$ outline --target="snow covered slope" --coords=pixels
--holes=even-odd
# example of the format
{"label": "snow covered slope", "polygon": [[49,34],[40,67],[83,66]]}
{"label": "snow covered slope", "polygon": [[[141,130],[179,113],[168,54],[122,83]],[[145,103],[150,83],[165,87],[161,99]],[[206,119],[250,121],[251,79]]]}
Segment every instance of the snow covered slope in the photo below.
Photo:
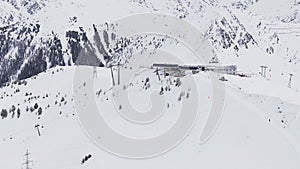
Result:
{"label": "snow covered slope", "polygon": [[[23,167],[23,156],[28,148],[34,168],[50,169],[57,168],[146,168],[220,168],[279,169],[286,168],[291,169],[300,167],[300,120],[299,116],[300,106],[300,65],[299,43],[300,37],[299,12],[300,5],[297,0],[284,1],[258,0],[149,0],[36,0],[32,1],[22,0],[2,0],[0,4],[0,87],[0,160],[0,168],[10,169]],[[138,125],[130,122],[118,114],[123,105],[116,105],[114,100],[123,86],[112,87],[109,66],[121,62],[127,65],[134,53],[144,53],[167,49],[169,53],[180,56],[183,63],[196,64],[203,63],[192,57],[193,53],[172,37],[152,33],[126,37],[116,34],[120,28],[114,22],[121,18],[146,12],[167,14],[189,23],[197,28],[209,41],[213,48],[211,61],[217,61],[221,64],[236,64],[241,72],[250,75],[250,78],[231,76],[225,76],[226,95],[223,116],[213,136],[204,144],[200,144],[200,136],[209,117],[210,107],[213,101],[211,78],[206,72],[193,75],[197,82],[197,92],[199,96],[199,113],[194,126],[185,140],[171,151],[159,157],[142,160],[135,160],[117,157],[101,149],[89,139],[80,121],[74,102],[73,80],[75,70],[88,70],[92,72],[95,80],[95,99],[99,109],[103,110],[102,115],[108,124],[119,133],[136,138],[147,138],[158,135],[170,128],[179,116],[182,99],[189,99],[190,91],[181,91],[175,84],[176,78],[159,82],[153,71],[146,69],[136,76],[128,87],[130,100],[137,109],[143,111],[150,109],[152,104],[149,97],[153,91],[159,93],[163,87],[162,95],[166,97],[165,113],[154,123],[146,125]],[[261,66],[267,66],[266,76],[262,77]],[[289,86],[290,73],[294,75]],[[144,67],[152,64],[145,60]],[[182,78],[182,84],[188,79]],[[83,163],[84,157],[90,157]]]}
{"label": "snow covered slope", "polygon": [[[3,159],[0,164],[5,168],[20,168],[23,161],[23,155],[27,149],[32,153],[33,167],[46,169],[55,168],[121,168],[139,168],[143,167],[152,168],[197,168],[201,167],[210,168],[265,168],[280,169],[284,168],[295,169],[299,168],[300,142],[300,136],[299,105],[293,105],[275,98],[245,93],[234,87],[227,86],[224,113],[220,126],[209,142],[205,144],[199,144],[199,138],[208,115],[211,98],[211,83],[207,74],[203,73],[194,76],[202,87],[198,88],[200,95],[200,111],[196,123],[188,137],[178,146],[170,152],[158,157],[145,160],[132,160],[120,158],[110,154],[97,147],[86,135],[80,124],[74,105],[72,86],[75,67],[66,68],[57,67],[19,84],[13,84],[0,90],[1,98],[1,108],[11,110],[7,117],[0,120],[1,146],[0,158]],[[176,98],[181,94],[176,87],[172,87],[172,92],[165,94],[170,104],[166,113],[154,124],[143,126],[131,123],[119,116],[117,108],[113,106],[112,96],[110,90],[105,90],[111,88],[110,71],[104,68],[96,69],[95,80],[96,87],[95,92],[95,98],[104,113],[102,114],[108,123],[117,131],[128,136],[144,138],[157,135],[170,127],[178,115],[179,102]],[[141,98],[148,95],[148,90],[143,87],[143,77],[150,77],[152,91],[160,86],[155,85],[156,78],[151,71],[133,80],[134,85],[130,90],[140,91],[130,97],[138,109],[147,109],[150,100]],[[93,157],[81,165],[81,161],[89,153]],[[98,87],[107,92],[97,95]],[[34,125],[40,125],[40,137]],[[20,109],[20,118],[17,117],[17,109]],[[93,69],[86,67],[76,67],[80,69]],[[12,111],[13,104],[16,110]],[[230,79],[225,83],[231,83]],[[38,106],[34,109],[36,102]],[[141,107],[140,103],[146,105]],[[40,113],[39,108],[43,109]]]}

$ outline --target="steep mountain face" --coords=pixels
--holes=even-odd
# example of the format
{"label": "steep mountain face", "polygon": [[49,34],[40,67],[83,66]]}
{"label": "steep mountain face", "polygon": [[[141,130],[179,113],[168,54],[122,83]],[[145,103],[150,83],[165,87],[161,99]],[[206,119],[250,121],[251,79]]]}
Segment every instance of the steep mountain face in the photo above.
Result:
{"label": "steep mountain face", "polygon": [[215,49],[219,49],[223,50],[234,49],[235,52],[238,57],[238,52],[241,48],[246,49],[250,48],[249,47],[249,46],[257,44],[257,43],[253,37],[240,22],[236,15],[229,13],[230,14],[228,18],[222,17],[216,19],[214,23],[210,25],[209,29],[206,33],[206,35],[211,41]]}
{"label": "steep mountain face", "polygon": [[22,10],[24,9],[27,13],[32,14],[34,14],[40,10],[44,7],[46,6],[47,0],[3,0],[1,1],[7,2],[13,6],[16,10]]}
{"label": "steep mountain face", "polygon": [[[193,17],[195,14],[202,17],[197,17],[197,20],[201,23],[205,23],[206,20],[212,20],[208,25],[202,24],[199,30],[205,31],[205,35],[210,41],[217,53],[226,50],[230,50],[234,51],[233,54],[239,55],[238,52],[242,49],[247,49],[251,46],[258,44],[252,35],[241,22],[237,15],[231,9],[246,9],[250,6],[258,2],[258,0],[232,1],[221,1],[219,2],[214,0],[204,1],[197,1],[175,0],[168,0],[166,4],[167,8],[165,9],[159,9],[159,6],[152,1],[138,1],[134,0],[133,2],[143,7],[148,8],[152,10],[163,11],[168,10],[176,16],[181,19]],[[215,13],[213,16],[211,13],[213,10]]]}
{"label": "steep mountain face", "polygon": [[38,24],[32,24],[22,23],[18,22],[18,23],[3,27],[0,28],[0,84],[15,80],[19,80],[27,78],[37,74],[47,69],[58,65],[62,66],[66,65],[63,56],[61,41],[54,33],[45,38],[36,38],[39,33],[40,25]]}
{"label": "steep mountain face", "polygon": [[[21,22],[0,28],[0,67],[0,79],[1,77],[0,85],[11,81],[22,80],[34,76],[48,69],[56,66],[85,65],[102,67],[106,66],[108,67],[119,64],[124,64],[132,55],[136,51],[144,50],[148,47],[159,48],[163,42],[164,38],[137,36],[129,38],[123,37],[117,37],[113,29],[114,25],[110,25],[108,29],[103,29],[99,26],[93,25],[93,31],[89,32],[90,39],[82,27],[77,30],[67,30],[65,34],[65,39],[58,38],[58,35],[53,32],[45,37],[40,36],[40,24],[28,24],[24,23],[20,26]],[[62,44],[62,40],[67,42],[67,47],[63,49]]]}
{"label": "steep mountain face", "polygon": [[35,22],[29,21],[27,14],[21,13],[24,9],[28,14],[32,14],[38,11],[44,5],[43,1],[8,0],[0,2],[2,6],[0,20],[1,21],[0,25],[0,86],[8,82],[28,78],[41,72],[47,69],[58,65],[62,66],[66,65],[63,56],[61,41],[54,32],[44,37],[39,36],[41,24]]}
{"label": "steep mountain face", "polygon": [[168,38],[164,36],[154,35],[149,34],[147,35],[137,35],[130,37],[121,37],[116,34],[117,24],[107,24],[102,25],[93,25],[93,29],[88,33],[83,30],[83,28],[78,28],[81,30],[77,30],[68,31],[66,34],[68,45],[67,53],[72,57],[73,62],[77,65],[85,65],[105,67],[109,67],[117,65],[122,65],[126,63],[135,53],[145,51],[149,49],[157,49],[161,47],[165,43]]}
{"label": "steep mountain face", "polygon": [[[65,6],[59,6],[60,2],[48,0],[2,0],[0,9],[0,86],[8,82],[25,79],[55,66],[84,65],[107,67],[121,63],[125,63],[126,59],[131,57],[135,50],[141,50],[150,44],[155,48],[159,48],[159,44],[163,43],[162,38],[142,41],[147,37],[140,36],[134,37],[119,37],[115,32],[116,25],[112,25],[105,23],[101,23],[104,25],[97,25],[91,22],[83,25],[82,20],[79,16],[75,15],[69,16],[70,21],[64,25],[72,25],[72,29],[67,26],[60,32],[50,30],[51,27],[44,25],[44,21],[38,20],[36,16],[43,15],[43,13],[50,5],[55,10],[57,6],[63,9]],[[216,57],[223,57],[223,51],[238,57],[245,51],[255,48],[262,48],[263,54],[274,54],[279,43],[279,35],[274,31],[269,30],[269,23],[248,11],[250,9],[260,5],[261,1],[255,0],[249,0],[237,1],[229,0],[225,1],[207,0],[198,1],[178,0],[154,1],[139,0],[130,0],[128,3],[138,9],[147,9],[153,12],[165,12],[182,19],[193,19],[200,23],[199,30],[203,31],[212,44]],[[295,1],[293,7],[296,12],[286,17],[282,17],[281,22],[293,23],[299,20],[297,8],[300,2]],[[247,20],[237,15],[237,11],[244,13],[248,13],[254,18],[259,18],[254,23],[250,23],[255,26],[252,28],[247,25]],[[71,5],[80,7],[88,4],[77,4],[72,1]],[[47,20],[47,16],[43,18]]]}

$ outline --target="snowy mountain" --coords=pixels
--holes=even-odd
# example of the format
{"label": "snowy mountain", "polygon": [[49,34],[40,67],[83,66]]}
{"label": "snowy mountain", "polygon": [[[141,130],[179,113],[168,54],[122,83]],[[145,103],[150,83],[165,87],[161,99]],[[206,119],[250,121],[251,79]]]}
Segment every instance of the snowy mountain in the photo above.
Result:
{"label": "snowy mountain", "polygon": [[[188,168],[247,168],[298,169],[300,165],[299,161],[300,149],[299,121],[300,103],[300,56],[298,43],[300,39],[300,3],[296,0],[167,0],[63,0],[1,0],[0,6],[0,158],[5,160],[0,161],[0,166],[7,169],[22,167],[23,155],[29,150],[34,168],[121,168]],[[225,87],[224,106],[223,115],[212,137],[204,144],[199,141],[200,136],[210,118],[209,114],[213,100],[212,81],[214,74],[203,72],[192,75],[196,80],[197,87],[182,92],[179,84],[188,84],[189,77],[175,78],[158,77],[154,70],[148,69],[154,62],[173,62],[184,64],[204,64],[185,44],[173,37],[157,32],[150,32],[128,36],[119,35],[123,28],[116,22],[127,17],[145,13],[163,14],[175,17],[194,26],[208,41],[212,48],[209,59],[211,64],[237,65],[239,71],[244,77],[215,74],[221,77],[216,80]],[[94,84],[93,99],[96,103],[103,117],[111,127],[122,134],[135,138],[148,138],[158,135],[172,127],[173,123],[179,117],[182,103],[193,99],[192,92],[199,93],[199,112],[192,130],[180,144],[164,155],[144,160],[135,160],[123,158],[108,153],[95,144],[91,140],[81,122],[75,102],[75,94],[85,91],[88,82],[82,81],[76,89],[76,71],[81,72],[90,71]],[[133,124],[120,114],[125,105],[116,103],[123,91],[129,91],[129,101],[139,110],[148,111],[153,104],[151,98],[153,93],[166,98],[166,104],[162,103],[165,111],[155,123],[144,125]],[[122,71],[128,71],[135,75],[127,85],[121,79],[121,85],[113,86],[112,72],[117,72],[116,65],[122,65]],[[146,57],[141,59],[139,67],[132,66],[135,60],[141,56]],[[164,57],[155,59],[161,50]],[[133,26],[143,23],[136,21]],[[264,74],[262,65],[266,68]],[[171,54],[179,58],[174,59]],[[153,24],[159,21],[154,19]]]}
{"label": "snowy mountain", "polygon": [[45,6],[47,2],[47,0],[39,0],[35,1],[35,0],[34,1],[24,0],[3,0],[3,1],[7,2],[12,5],[15,9],[22,11],[22,12],[25,11],[29,14],[33,14],[40,10],[44,7],[45,7]]}
{"label": "snowy mountain", "polygon": [[[107,41],[105,43],[105,31],[112,31],[105,27],[106,22],[102,16],[93,15],[93,11],[98,9],[93,7],[93,2],[77,1],[29,1],[3,1],[0,3],[11,8],[3,8],[1,17],[3,26],[1,29],[2,40],[1,51],[2,66],[1,75],[1,84],[12,81],[26,78],[37,74],[51,67],[76,64],[89,64],[95,61],[96,65],[110,65],[104,62],[107,62],[108,57],[116,57],[113,53],[109,53],[121,40],[129,37],[120,37],[114,34],[110,38],[111,41],[109,46],[105,45]],[[259,1],[224,1],[220,2],[216,1],[174,1],[170,0],[165,2],[157,1],[142,1],[118,2],[114,7],[118,9],[121,6],[125,6],[122,13],[127,13],[133,9],[138,12],[144,10],[158,12],[162,12],[176,16],[181,19],[193,22],[197,25],[197,28],[205,33],[205,36],[209,38],[220,61],[224,63],[231,62],[244,62],[250,58],[244,59],[236,58],[251,52],[255,49],[257,54],[264,58],[271,54],[280,57],[284,55],[295,55],[292,60],[299,60],[298,52],[297,48],[289,49],[289,52],[280,53],[277,51],[283,51],[295,44],[291,41],[283,42],[279,45],[281,39],[273,25],[278,28],[287,27],[283,29],[293,29],[294,25],[287,25],[279,20],[275,22],[270,22],[264,15],[260,14],[260,10],[263,3]],[[29,64],[37,59],[41,66],[34,71],[21,70],[27,67],[36,67]],[[93,57],[79,61],[75,61],[79,54],[84,49],[89,52],[83,55]],[[246,4],[247,8],[242,9],[236,7],[235,3]],[[121,14],[111,13],[112,18],[117,18],[122,15],[120,11]],[[298,3],[293,1],[292,8],[297,9]],[[18,56],[17,63],[12,59],[8,61],[7,58],[13,58]],[[256,65],[256,70],[249,70],[256,73],[260,65]],[[19,43],[25,44],[25,47],[17,47]],[[294,36],[292,41],[297,40],[300,36]],[[287,17],[282,11],[280,17]],[[291,68],[295,74],[297,68]],[[63,16],[58,20],[57,15]],[[277,72],[273,76],[280,76]],[[292,32],[300,31],[296,29]],[[292,22],[286,21],[293,24],[294,18]],[[36,12],[27,12],[32,10]],[[10,44],[9,48],[6,44]]]}

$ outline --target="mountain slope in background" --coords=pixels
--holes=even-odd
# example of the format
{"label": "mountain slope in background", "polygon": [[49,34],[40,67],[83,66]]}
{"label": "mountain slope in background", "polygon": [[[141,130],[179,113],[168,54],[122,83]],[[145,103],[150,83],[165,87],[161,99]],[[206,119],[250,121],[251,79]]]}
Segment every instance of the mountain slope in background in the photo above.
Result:
{"label": "mountain slope in background", "polygon": [[[134,11],[138,12],[160,12],[173,15],[193,23],[210,40],[214,48],[215,57],[223,63],[238,63],[242,70],[252,73],[258,73],[260,64],[270,64],[271,74],[276,83],[286,83],[286,76],[282,77],[282,73],[286,74],[290,73],[297,74],[299,65],[290,63],[297,63],[299,59],[298,49],[293,42],[299,40],[297,25],[294,21],[281,22],[281,20],[269,21],[267,16],[261,15],[261,6],[268,2],[254,1],[188,1],[184,0],[152,1],[138,1],[134,0],[130,1],[104,3],[88,1],[55,1],[49,0],[33,1],[14,0],[10,1],[1,1],[7,8],[2,7],[0,19],[2,26],[0,30],[1,38],[1,68],[0,72],[1,78],[0,84],[33,76],[54,66],[58,66],[78,64],[98,66],[109,66],[109,62],[120,56],[114,52],[109,53],[122,43],[126,43],[120,47],[124,50],[128,47],[125,39],[131,37],[120,37],[116,35],[108,35],[112,30],[104,25],[109,24],[103,15],[93,15],[100,8],[112,18],[120,18],[126,13],[130,14]],[[297,34],[285,42],[286,35],[280,34],[276,28],[289,30]],[[115,13],[101,6],[108,6],[108,4],[114,4],[113,8],[120,13]],[[286,17],[284,11],[268,13],[281,17]],[[295,10],[299,4],[291,1],[288,5]],[[237,3],[247,5],[243,9],[236,7]],[[255,63],[253,57],[261,58],[261,63]],[[84,59],[76,61],[80,54],[85,55]],[[283,67],[289,67],[289,72],[283,72]],[[107,47],[107,36],[111,41]],[[129,58],[131,54],[127,53],[125,57]],[[298,80],[294,86],[299,86]],[[284,60],[280,64],[277,60]],[[32,64],[39,62],[39,66]],[[271,66],[279,63],[277,67]],[[291,57],[287,62],[286,57]],[[249,56],[255,54],[257,56]],[[34,68],[36,70],[28,70]]]}

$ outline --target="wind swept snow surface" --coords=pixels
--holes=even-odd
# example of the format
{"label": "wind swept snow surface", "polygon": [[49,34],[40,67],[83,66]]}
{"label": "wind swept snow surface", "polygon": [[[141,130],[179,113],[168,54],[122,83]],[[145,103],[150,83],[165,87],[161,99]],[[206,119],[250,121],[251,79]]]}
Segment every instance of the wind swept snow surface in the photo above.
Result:
{"label": "wind swept snow surface", "polygon": [[[159,157],[145,160],[130,160],[117,157],[102,150],[89,139],[82,127],[75,111],[72,93],[72,86],[75,67],[70,68],[55,68],[28,80],[26,86],[15,84],[1,89],[1,107],[8,109],[13,105],[21,109],[21,116],[12,118],[12,112],[6,118],[1,120],[0,126],[1,139],[0,150],[1,148],[0,158],[3,159],[0,164],[5,168],[16,168],[20,167],[26,149],[30,150],[34,164],[34,168],[97,168],[101,167],[110,168],[139,168],[143,167],[154,168],[186,168],[198,168],[202,165],[206,168],[268,168],[277,169],[285,168],[296,169],[300,167],[299,156],[299,145],[300,138],[299,131],[299,106],[290,104],[284,101],[277,101],[270,97],[251,94],[247,94],[238,89],[228,86],[226,90],[226,97],[223,117],[218,129],[210,141],[204,144],[199,144],[199,137],[206,121],[211,103],[211,83],[207,74],[201,74],[194,76],[202,87],[198,88],[200,95],[199,113],[192,131],[182,143],[171,151]],[[169,103],[169,108],[157,122],[150,125],[139,125],[130,123],[117,114],[113,105],[110,76],[110,71],[103,68],[97,68],[95,82],[95,98],[103,112],[103,116],[107,123],[120,133],[131,137],[146,138],[157,135],[169,128],[178,116],[177,111],[180,105],[177,97],[181,94],[175,91],[165,95]],[[141,108],[146,109],[149,101],[146,97],[147,93],[139,84],[129,90],[141,91],[137,93],[133,92],[132,101],[144,104]],[[40,116],[37,110],[29,110],[36,104],[44,110]],[[87,154],[93,155],[83,166],[81,160]],[[37,133],[36,124],[40,125],[41,137]],[[143,76],[133,80],[135,84],[139,83]],[[93,69],[88,67],[76,67],[80,70]],[[104,93],[97,95],[97,91],[101,88]],[[144,76],[151,76],[152,72],[145,72]],[[155,76],[149,80],[154,84]],[[16,88],[21,91],[14,93]],[[29,107],[27,112],[26,107]]]}

